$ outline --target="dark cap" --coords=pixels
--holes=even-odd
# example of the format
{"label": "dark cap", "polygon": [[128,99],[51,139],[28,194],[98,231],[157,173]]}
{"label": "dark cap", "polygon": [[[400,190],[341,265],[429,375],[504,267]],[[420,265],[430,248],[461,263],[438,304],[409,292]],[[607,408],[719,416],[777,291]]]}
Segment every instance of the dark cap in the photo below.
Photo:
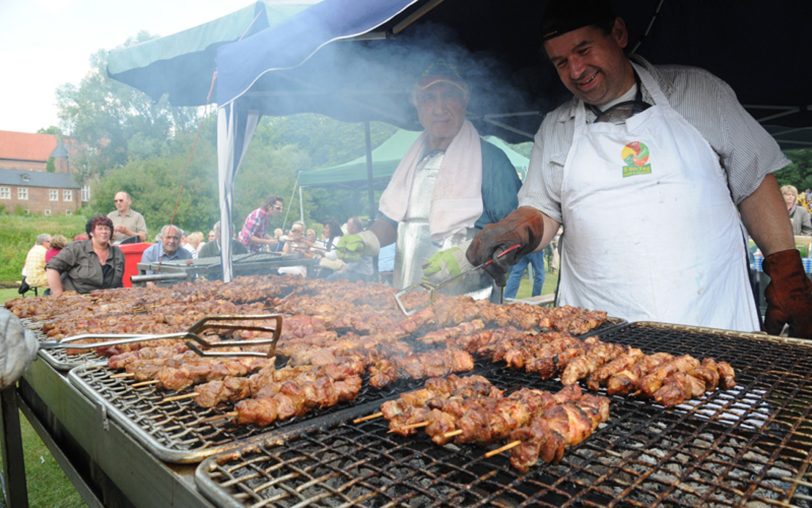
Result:
{"label": "dark cap", "polygon": [[551,0],[544,12],[542,20],[542,39],[546,41],[576,29],[591,25],[595,25],[608,30],[614,21],[615,16],[609,0]]}
{"label": "dark cap", "polygon": [[467,98],[468,92],[468,88],[457,69],[443,60],[439,60],[428,65],[419,78],[415,86],[416,89],[424,90],[438,83],[444,82],[460,88]]}

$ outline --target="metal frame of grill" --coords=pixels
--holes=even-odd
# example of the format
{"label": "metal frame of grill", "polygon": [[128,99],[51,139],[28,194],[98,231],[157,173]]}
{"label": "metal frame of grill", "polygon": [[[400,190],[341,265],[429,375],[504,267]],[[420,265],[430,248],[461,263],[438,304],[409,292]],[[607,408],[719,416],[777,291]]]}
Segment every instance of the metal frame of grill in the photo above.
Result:
{"label": "metal frame of grill", "polygon": [[[649,506],[653,505],[736,506],[747,504],[783,506],[812,505],[812,383],[812,346],[801,341],[777,339],[760,335],[647,323],[634,323],[601,333],[602,340],[634,345],[647,352],[662,351],[728,360],[737,370],[737,389],[713,392],[675,408],[664,408],[650,401],[612,396],[611,417],[588,440],[568,451],[559,465],[538,464],[523,476],[511,468],[506,457],[482,458],[486,448],[472,445],[438,447],[423,435],[406,438],[387,433],[387,423],[380,419],[353,425],[352,418],[375,409],[362,408],[344,413],[344,420],[277,432],[235,451],[208,458],[196,470],[197,487],[215,503],[225,506],[432,506],[449,505],[472,506]],[[526,385],[555,391],[561,387],[557,382],[541,381],[519,371],[497,368],[485,374],[499,387],[513,389]]]}

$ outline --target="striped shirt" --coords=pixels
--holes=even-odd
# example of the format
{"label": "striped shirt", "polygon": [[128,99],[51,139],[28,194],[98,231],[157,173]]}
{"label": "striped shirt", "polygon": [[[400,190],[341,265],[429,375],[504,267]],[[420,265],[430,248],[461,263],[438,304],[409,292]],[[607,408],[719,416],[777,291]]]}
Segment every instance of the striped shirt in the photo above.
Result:
{"label": "striped shirt", "polygon": [[[732,198],[737,205],[760,185],[765,176],[782,168],[789,163],[774,139],[739,103],[732,89],[722,80],[703,69],[681,66],[653,66],[641,58],[635,56],[635,62],[645,67],[655,78],[671,106],[702,134],[719,157],[720,164],[725,172]],[[561,222],[561,192],[563,180],[563,168],[573,139],[575,114],[578,100],[573,98],[547,115],[535,137],[526,181],[519,194],[519,205],[536,207],[555,221]],[[654,103],[650,95],[644,88],[642,97],[646,102]]]}

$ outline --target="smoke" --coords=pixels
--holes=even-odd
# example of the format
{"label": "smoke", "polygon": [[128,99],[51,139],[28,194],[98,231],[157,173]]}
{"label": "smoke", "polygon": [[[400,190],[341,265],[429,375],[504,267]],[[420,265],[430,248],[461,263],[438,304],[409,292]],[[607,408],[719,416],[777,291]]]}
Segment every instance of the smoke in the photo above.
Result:
{"label": "smoke", "polygon": [[[540,74],[532,69],[514,70],[494,53],[468,51],[449,28],[439,24],[426,23],[412,27],[400,36],[390,39],[334,42],[323,47],[297,68],[268,73],[255,84],[257,100],[263,101],[258,107],[268,113],[281,115],[306,112],[322,113],[344,121],[378,120],[413,130],[421,129],[409,97],[415,82],[431,63],[442,60],[456,67],[472,92],[467,114],[483,135],[492,133],[514,141],[530,140],[543,117],[537,112],[549,109],[550,101],[536,91],[546,87],[539,84]],[[525,137],[499,127],[492,120],[520,125]],[[525,115],[516,117],[504,116],[517,113]]]}

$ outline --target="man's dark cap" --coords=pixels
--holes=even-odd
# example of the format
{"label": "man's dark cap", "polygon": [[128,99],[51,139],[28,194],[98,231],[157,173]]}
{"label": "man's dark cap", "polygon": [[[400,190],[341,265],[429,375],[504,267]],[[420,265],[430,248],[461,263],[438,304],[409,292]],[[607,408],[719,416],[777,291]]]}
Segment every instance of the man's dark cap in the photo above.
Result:
{"label": "man's dark cap", "polygon": [[551,0],[544,12],[542,20],[542,39],[546,41],[582,27],[593,25],[608,29],[613,23],[615,16],[609,0]]}

